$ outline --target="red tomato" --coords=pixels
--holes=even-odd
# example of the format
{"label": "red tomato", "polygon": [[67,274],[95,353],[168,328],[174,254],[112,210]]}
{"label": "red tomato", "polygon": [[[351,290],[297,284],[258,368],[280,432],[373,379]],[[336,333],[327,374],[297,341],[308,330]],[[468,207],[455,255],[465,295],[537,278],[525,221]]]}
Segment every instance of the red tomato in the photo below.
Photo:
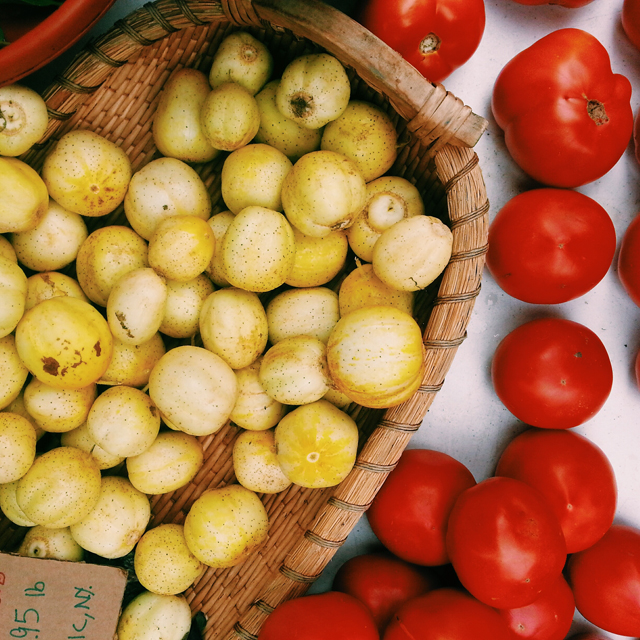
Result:
{"label": "red tomato", "polygon": [[529,605],[520,608],[499,610],[500,614],[507,623],[515,638],[522,640],[564,640],[571,626],[575,610],[575,603],[572,591],[564,577],[560,575],[548,588],[544,589],[535,601]]}
{"label": "red tomato", "polygon": [[632,86],[626,77],[612,72],[608,52],[594,36],[580,29],[567,28],[554,31],[519,53],[507,63],[498,76],[494,86],[491,107],[497,123],[504,131],[507,149],[523,171],[542,184],[559,187],[575,187],[594,181],[608,172],[619,160],[632,137],[633,115],[630,102]]}
{"label": "red tomato", "polygon": [[348,594],[332,591],[300,597],[282,603],[271,613],[264,623],[259,634],[259,640],[379,640],[379,635],[371,614],[359,600]]}
{"label": "red tomato", "polygon": [[562,6],[568,8],[579,8],[591,3],[594,0],[512,0],[518,4],[531,6],[535,6],[549,4]]}
{"label": "red tomato", "polygon": [[522,301],[537,304],[552,304],[565,302],[583,295],[601,281],[611,265],[616,247],[615,227],[607,211],[593,199],[576,191],[548,188],[543,188],[520,193],[505,204],[490,225],[487,267],[499,286],[508,294]]}
{"label": "red tomato", "polygon": [[387,640],[470,640],[513,640],[510,631],[498,612],[461,591],[447,588],[435,590],[406,602],[398,611],[388,626],[383,638]]}
{"label": "red tomato", "polygon": [[613,380],[612,366],[607,351],[598,336],[588,328],[576,322],[560,318],[543,318],[522,324],[506,336],[497,346],[491,365],[491,375],[495,391],[508,410],[525,423],[542,428],[559,429],[572,428],[589,420],[601,409],[610,394]]}
{"label": "red tomato", "polygon": [[596,543],[592,547],[570,556],[568,567],[569,582],[572,588],[578,610],[589,622],[604,630],[614,634],[636,637],[640,636],[640,529],[616,524]]}
{"label": "red tomato", "polygon": [[371,528],[382,544],[392,553],[408,562],[420,565],[436,566],[448,563],[445,539],[448,516],[458,495],[475,484],[475,479],[465,465],[446,454],[428,449],[410,449],[403,452],[396,467],[390,473],[366,513]]}
{"label": "red tomato", "polygon": [[633,302],[640,307],[640,214],[636,215],[628,226],[623,236],[618,257],[618,276],[623,287]]}
{"label": "red tomato", "polygon": [[512,440],[501,455],[496,468],[496,475],[511,477],[522,481],[541,492],[556,514],[563,530],[568,553],[580,551],[592,545],[604,535],[614,521],[617,498],[617,489],[614,471],[604,452],[587,438],[572,431],[531,428]]}
{"label": "red tomato", "polygon": [[395,612],[407,600],[432,590],[436,585],[435,577],[430,575],[423,569],[397,558],[389,553],[370,553],[355,556],[346,561],[337,571],[332,586],[333,590],[348,593],[362,602],[371,612],[381,635]]}
{"label": "red tomato", "polygon": [[523,482],[508,477],[492,477],[461,493],[450,514],[446,542],[452,564],[463,586],[478,600],[498,609],[522,607],[530,604],[561,575],[566,558],[566,547],[561,527],[551,508],[539,492]]}
{"label": "red tomato", "polygon": [[484,0],[366,0],[359,21],[371,32],[400,54],[429,80],[436,83],[441,82],[471,57],[481,42],[485,25],[485,11]]}
{"label": "red tomato", "polygon": [[581,633],[570,637],[568,640],[609,640],[601,635],[597,633],[590,632]]}
{"label": "red tomato", "polygon": [[622,8],[621,21],[624,31],[631,42],[636,48],[640,49],[640,2],[637,0],[624,0]]}

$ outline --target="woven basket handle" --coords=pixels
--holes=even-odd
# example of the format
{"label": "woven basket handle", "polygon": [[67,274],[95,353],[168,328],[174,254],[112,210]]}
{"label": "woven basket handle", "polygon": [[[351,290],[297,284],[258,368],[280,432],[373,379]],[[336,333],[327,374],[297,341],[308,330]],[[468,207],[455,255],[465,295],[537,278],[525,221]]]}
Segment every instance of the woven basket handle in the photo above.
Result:
{"label": "woven basket handle", "polygon": [[373,88],[389,96],[395,110],[408,121],[408,127],[428,146],[435,150],[447,143],[457,146],[474,147],[487,127],[487,121],[475,113],[441,85],[425,81],[424,76],[392,49],[358,23],[337,9],[316,0],[221,0],[222,7],[228,19],[240,25],[259,24],[259,20],[273,21],[285,28],[295,29],[296,34],[307,37],[338,57],[346,64],[358,69],[359,75]]}

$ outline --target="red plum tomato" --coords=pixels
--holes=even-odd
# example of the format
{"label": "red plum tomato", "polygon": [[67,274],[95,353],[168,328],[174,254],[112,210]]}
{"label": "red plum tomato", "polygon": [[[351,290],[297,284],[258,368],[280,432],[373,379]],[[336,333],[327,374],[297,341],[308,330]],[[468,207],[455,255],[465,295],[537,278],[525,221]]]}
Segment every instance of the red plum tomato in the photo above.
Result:
{"label": "red plum tomato", "polygon": [[387,628],[383,640],[470,640],[514,640],[509,629],[497,611],[480,602],[462,591],[448,588],[441,588],[410,600],[400,607]]}
{"label": "red plum tomato", "polygon": [[625,33],[633,45],[638,49],[640,49],[640,0],[624,0],[622,7],[621,18],[621,23]]}
{"label": "red plum tomato", "polygon": [[635,216],[627,227],[623,235],[618,256],[618,277],[623,287],[627,294],[636,305],[640,307],[640,214]]}
{"label": "red plum tomato", "polygon": [[500,614],[511,630],[515,638],[519,640],[564,640],[571,627],[575,610],[575,603],[572,591],[564,577],[560,575],[550,586],[543,590],[536,600],[530,604],[520,608],[499,610]]}
{"label": "red plum tomato", "polygon": [[259,634],[259,640],[379,640],[379,634],[370,612],[359,600],[348,594],[332,591],[324,593],[304,596],[283,602],[271,613],[264,623]]}
{"label": "red plum tomato", "polygon": [[491,107],[498,126],[504,131],[506,147],[514,160],[526,174],[545,186],[574,188],[602,177],[618,162],[631,139],[633,127],[633,114],[631,106],[631,84],[625,76],[613,73],[608,52],[594,36],[578,28],[563,28],[551,32],[514,56],[499,73],[493,88]]}
{"label": "red plum tomato", "polygon": [[587,5],[595,0],[511,0],[518,4],[530,6],[549,5],[549,4],[558,5],[567,8],[579,8]]}
{"label": "red plum tomato", "polygon": [[475,598],[488,605],[499,609],[524,607],[535,601],[560,575],[566,560],[566,546],[560,525],[550,506],[538,491],[521,481],[505,477],[492,477],[480,482],[460,495],[450,514],[446,541],[451,562],[462,584]]}
{"label": "red plum tomato", "polygon": [[577,426],[592,418],[603,406],[610,394],[613,382],[612,366],[604,344],[592,330],[577,322],[561,318],[543,318],[524,323],[505,336],[495,350],[491,365],[491,376],[495,392],[507,409],[518,419],[531,426],[553,429],[565,429]]}
{"label": "red plum tomato", "polygon": [[404,561],[387,552],[376,552],[355,556],[347,560],[337,571],[333,581],[332,589],[350,594],[365,604],[371,613],[381,635],[395,612],[407,600],[432,590],[437,584],[435,576],[430,575],[425,569]]}
{"label": "red plum tomato", "polygon": [[542,188],[521,193],[510,200],[502,207],[490,225],[487,267],[499,286],[508,294],[522,301],[535,304],[554,304],[566,302],[584,295],[601,281],[611,265],[616,247],[616,233],[612,220],[604,208],[593,199],[576,191],[550,188]]}
{"label": "red plum tomato", "polygon": [[403,452],[396,467],[391,471],[366,513],[371,528],[381,543],[393,554],[413,564],[428,566],[438,566],[449,563],[445,540],[448,517],[455,501],[462,492],[475,484],[474,477],[464,464],[444,453],[427,449],[408,449]]}
{"label": "red plum tomato", "polygon": [[495,475],[511,477],[529,484],[540,492],[551,506],[562,527],[568,553],[573,553],[587,548],[599,540],[607,531],[613,522],[617,503],[617,487],[613,467],[602,450],[587,438],[572,431],[531,428],[514,438],[508,445],[498,460]]}
{"label": "red plum tomato", "polygon": [[605,631],[623,636],[640,637],[640,530],[630,526],[615,523],[602,538],[591,547],[570,556],[568,564],[568,579],[574,594],[577,609],[585,619]]}
{"label": "red plum tomato", "polygon": [[485,11],[484,0],[365,0],[358,20],[371,32],[400,54],[429,80],[438,83],[442,81],[471,58],[481,42],[485,26]]}

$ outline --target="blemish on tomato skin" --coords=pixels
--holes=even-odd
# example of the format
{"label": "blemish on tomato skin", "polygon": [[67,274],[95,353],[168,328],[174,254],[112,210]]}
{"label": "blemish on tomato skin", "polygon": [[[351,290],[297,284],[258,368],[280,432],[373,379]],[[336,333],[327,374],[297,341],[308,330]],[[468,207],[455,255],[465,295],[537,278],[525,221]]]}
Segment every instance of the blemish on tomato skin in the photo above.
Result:
{"label": "blemish on tomato skin", "polygon": [[59,376],[59,369],[60,365],[58,361],[54,358],[50,357],[44,357],[40,359],[43,363],[43,371],[48,374],[54,376]]}
{"label": "blemish on tomato skin", "polygon": [[78,356],[78,361],[70,365],[74,369],[83,364],[84,364],[84,361],[83,361],[81,352],[77,350],[74,350],[75,355]]}
{"label": "blemish on tomato skin", "polygon": [[101,353],[101,348],[100,341],[97,341],[93,347],[94,352],[95,352],[97,357],[100,357]]}

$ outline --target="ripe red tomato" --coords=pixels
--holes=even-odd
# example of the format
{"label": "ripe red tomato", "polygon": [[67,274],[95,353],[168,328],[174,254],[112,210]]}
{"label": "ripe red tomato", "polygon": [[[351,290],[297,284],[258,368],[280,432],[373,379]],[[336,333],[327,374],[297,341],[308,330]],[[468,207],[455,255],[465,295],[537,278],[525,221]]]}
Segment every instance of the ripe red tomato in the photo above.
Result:
{"label": "ripe red tomato", "polygon": [[553,31],[519,53],[507,63],[498,76],[493,89],[491,107],[497,123],[504,132],[506,146],[516,163],[532,178],[545,185],[560,187],[575,187],[594,181],[608,172],[619,160],[632,137],[633,115],[630,102],[632,86],[626,77],[613,73],[608,52],[594,36],[580,29],[566,28]]}
{"label": "ripe red tomato", "polygon": [[362,602],[370,611],[381,635],[395,612],[403,603],[412,598],[423,594],[433,589],[437,584],[436,579],[425,570],[402,560],[387,552],[379,552],[354,556],[341,565],[334,578],[332,586],[333,590],[348,593]]}
{"label": "ripe red tomato", "polygon": [[510,441],[499,459],[495,475],[511,477],[522,481],[540,491],[554,511],[563,530],[568,554],[580,551],[592,545],[606,533],[614,520],[617,498],[617,487],[613,468],[603,451],[587,438],[572,431],[531,428]]}
{"label": "ripe red tomato", "polygon": [[370,612],[359,600],[348,594],[332,591],[324,593],[304,596],[283,602],[271,613],[264,623],[259,634],[259,640],[379,640],[378,632]]}
{"label": "ripe red tomato", "polygon": [[537,304],[554,304],[569,301],[585,294],[601,281],[611,265],[616,247],[615,227],[606,210],[590,197],[572,190],[542,188],[520,193],[506,203],[490,225],[487,267],[499,286],[508,294],[522,301]]}
{"label": "ripe red tomato", "polygon": [[568,8],[579,8],[591,3],[594,0],[513,0],[515,3],[525,5],[534,6],[549,4],[562,6]]}
{"label": "ripe red tomato", "polygon": [[370,525],[374,533],[383,545],[396,556],[414,564],[436,566],[448,563],[445,539],[448,516],[455,501],[462,492],[475,484],[475,479],[465,465],[444,453],[426,449],[408,449],[403,452],[396,467],[390,473],[366,513]]}
{"label": "ripe red tomato", "polygon": [[478,600],[498,609],[523,607],[531,603],[561,575],[566,558],[566,547],[561,527],[551,508],[539,492],[523,482],[508,477],[492,477],[461,493],[450,514],[446,542],[451,562],[463,586]]}
{"label": "ripe red tomato", "polygon": [[496,610],[489,607],[463,592],[448,588],[435,590],[406,602],[398,611],[388,626],[383,638],[387,640],[470,640],[512,640],[511,634],[506,624]]}
{"label": "ripe red tomato", "polygon": [[636,637],[640,636],[640,529],[615,523],[597,543],[585,550],[570,556],[568,567],[569,582],[572,588],[578,611],[591,623],[604,630],[614,634]]}
{"label": "ripe red tomato", "polygon": [[441,82],[471,57],[481,42],[485,25],[485,11],[484,0],[365,0],[359,21],[371,32],[400,54],[429,80],[436,83]]}
{"label": "ripe red tomato", "polygon": [[560,318],[543,318],[522,324],[506,336],[496,348],[491,366],[491,375],[495,391],[508,410],[528,425],[544,428],[561,429],[572,428],[585,422],[594,416],[603,406],[611,391],[613,380],[612,366],[606,349],[599,337],[587,327],[576,322]]}
{"label": "ripe red tomato", "polygon": [[621,21],[624,31],[631,42],[636,48],[640,49],[640,2],[637,0],[624,0],[622,8]]}
{"label": "ripe red tomato", "polygon": [[640,306],[640,213],[633,218],[633,219],[626,229],[622,239],[618,259],[618,277],[624,289],[631,299],[636,305]]}
{"label": "ripe red tomato", "polygon": [[572,591],[564,577],[560,575],[548,588],[544,589],[535,601],[528,606],[512,609],[500,609],[499,613],[507,623],[515,638],[522,640],[564,640],[571,626],[575,610],[575,603]]}

